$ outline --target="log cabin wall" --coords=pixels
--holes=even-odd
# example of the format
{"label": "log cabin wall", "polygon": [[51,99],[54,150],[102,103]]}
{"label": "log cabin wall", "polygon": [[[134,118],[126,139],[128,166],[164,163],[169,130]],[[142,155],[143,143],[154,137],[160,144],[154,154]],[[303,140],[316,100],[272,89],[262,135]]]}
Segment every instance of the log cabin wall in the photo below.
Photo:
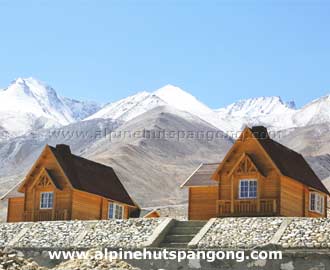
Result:
{"label": "log cabin wall", "polygon": [[24,197],[18,197],[16,198],[9,198],[8,201],[7,220],[7,222],[21,222],[23,218],[24,208]]}
{"label": "log cabin wall", "polygon": [[281,203],[281,207],[280,214],[283,216],[290,216],[294,217],[297,216],[305,216],[304,197],[304,185],[297,181],[293,180],[288,177],[282,176],[281,179],[281,193],[280,197]]}
{"label": "log cabin wall", "polygon": [[216,201],[218,197],[218,186],[209,186],[207,187],[189,187],[189,201],[188,218],[191,220],[207,220],[211,218],[216,216]]}
{"label": "log cabin wall", "polygon": [[[72,206],[72,219],[85,220],[97,220],[104,219],[102,220],[108,219],[109,204],[111,201],[105,198],[85,192],[75,190],[73,191]],[[129,218],[129,206],[122,204],[124,213],[124,219]],[[114,202],[118,204],[120,203]]]}
{"label": "log cabin wall", "polygon": [[75,190],[73,191],[72,208],[72,219],[75,220],[75,219],[82,220],[96,220],[101,219],[102,212],[101,204],[102,206],[102,197],[97,196],[92,194]]}
{"label": "log cabin wall", "polygon": [[282,204],[281,209],[281,216],[295,216],[300,217],[298,216],[309,217],[327,217],[327,195],[321,192],[315,191],[322,196],[324,201],[324,210],[323,214],[311,211],[310,210],[310,192],[315,190],[310,189],[306,186],[295,180],[288,177],[283,176],[281,179],[281,200]]}

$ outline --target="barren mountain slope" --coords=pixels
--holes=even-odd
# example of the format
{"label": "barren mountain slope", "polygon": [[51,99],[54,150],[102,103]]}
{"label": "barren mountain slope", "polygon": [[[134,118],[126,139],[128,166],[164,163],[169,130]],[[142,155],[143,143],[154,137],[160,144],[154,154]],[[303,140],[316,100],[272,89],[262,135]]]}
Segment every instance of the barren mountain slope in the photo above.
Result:
{"label": "barren mountain slope", "polygon": [[285,130],[279,133],[278,140],[283,144],[299,152],[305,156],[311,156],[322,155],[330,153],[330,123],[325,123],[323,124],[317,124],[309,126],[296,128],[288,130]]}
{"label": "barren mountain slope", "polygon": [[[126,134],[126,138],[103,139],[97,142],[85,151],[86,156],[91,159],[113,166],[118,174],[125,180],[125,185],[129,191],[133,194],[138,203],[143,206],[175,204],[185,201],[187,192],[188,191],[179,189],[180,184],[192,173],[201,162],[220,161],[228,150],[232,144],[232,140],[226,137],[224,133],[200,119],[187,113],[179,112],[173,108],[165,107],[158,107],[134,119],[117,129],[117,133],[121,132]],[[207,138],[197,138],[192,134],[202,133],[206,134],[207,130],[211,134],[217,133],[220,138],[207,141]],[[142,134],[143,129],[147,135],[154,132],[155,136],[139,136],[128,138],[127,134]],[[162,135],[164,131],[172,133],[173,139]],[[178,134],[186,138],[176,139]],[[187,138],[190,134],[191,138]]]}

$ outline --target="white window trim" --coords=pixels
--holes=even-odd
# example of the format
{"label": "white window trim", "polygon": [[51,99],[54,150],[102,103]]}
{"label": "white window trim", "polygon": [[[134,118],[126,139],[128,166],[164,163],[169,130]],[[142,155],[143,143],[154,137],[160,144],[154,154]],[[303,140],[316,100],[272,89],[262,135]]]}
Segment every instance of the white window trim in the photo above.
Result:
{"label": "white window trim", "polygon": [[[40,207],[38,207],[42,210],[53,209],[54,201],[54,192],[40,192]],[[52,194],[52,207],[42,207],[42,194]]]}
{"label": "white window trim", "polygon": [[[123,219],[124,217],[124,207],[121,205],[114,202],[109,202],[108,205],[108,219],[118,219],[118,218],[115,217],[116,209],[120,207],[122,210],[122,215],[119,219]],[[110,216],[110,207],[111,203],[113,206],[113,214],[112,212],[113,216],[111,218]]]}
{"label": "white window trim", "polygon": [[[249,178],[245,179],[241,179],[239,180],[238,191],[238,195],[239,199],[243,199],[250,200],[248,199],[254,200],[252,199],[257,199],[258,195],[258,183],[257,179],[253,178],[249,179]],[[257,186],[256,195],[255,197],[241,197],[241,184],[243,181],[252,182],[256,182],[256,188]],[[249,194],[249,190],[248,188],[248,192]]]}
{"label": "white window trim", "polygon": [[[311,191],[309,194],[309,211],[311,212],[315,212],[320,214],[324,214],[324,196],[320,194],[317,192]],[[311,199],[313,193],[315,196],[315,209],[311,209],[311,201],[312,201]],[[321,204],[320,203],[321,209],[318,209],[318,200],[320,200]]]}

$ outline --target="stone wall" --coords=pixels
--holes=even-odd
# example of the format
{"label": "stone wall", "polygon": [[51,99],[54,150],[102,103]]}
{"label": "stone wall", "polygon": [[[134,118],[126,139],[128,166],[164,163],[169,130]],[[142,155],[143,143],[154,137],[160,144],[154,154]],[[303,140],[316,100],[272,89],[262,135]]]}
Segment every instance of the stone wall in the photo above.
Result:
{"label": "stone wall", "polygon": [[283,221],[283,218],[224,218],[222,219],[216,219],[211,227],[198,244],[199,248],[250,248],[267,244],[272,238],[278,230]]}
{"label": "stone wall", "polygon": [[[47,222],[25,223],[0,223],[0,248],[5,247],[41,249],[75,248],[81,249],[98,247],[131,248],[139,248],[144,246],[150,239],[156,229],[165,219],[140,219],[118,220],[90,221],[63,221]],[[264,247],[268,245],[276,246],[276,248],[291,249],[303,248],[330,249],[330,219],[324,218],[295,218],[273,217],[260,217],[258,218],[223,218],[215,219],[210,227],[200,239],[196,246],[200,249],[220,249],[224,248],[239,249],[250,249],[256,247]]]}
{"label": "stone wall", "polygon": [[135,248],[143,246],[163,219],[131,219],[127,220],[86,221],[62,221],[26,223],[0,223],[0,247],[8,247],[30,249],[54,249],[63,248],[67,249],[101,247],[118,247]]}
{"label": "stone wall", "polygon": [[299,248],[306,249],[330,249],[330,218],[294,218],[272,217],[260,217],[258,218],[228,218],[216,219],[206,233],[198,243],[198,247],[202,249],[207,248],[217,248],[248,249],[256,247],[265,247],[270,245],[274,248],[285,249],[295,249]]}

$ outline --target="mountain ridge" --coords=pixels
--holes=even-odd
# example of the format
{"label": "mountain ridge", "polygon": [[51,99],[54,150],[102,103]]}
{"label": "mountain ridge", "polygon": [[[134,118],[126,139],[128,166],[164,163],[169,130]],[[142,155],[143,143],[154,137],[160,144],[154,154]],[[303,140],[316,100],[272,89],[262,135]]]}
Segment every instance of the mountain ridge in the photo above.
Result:
{"label": "mountain ridge", "polygon": [[0,91],[0,129],[3,136],[8,138],[22,135],[34,131],[46,128],[63,126],[78,121],[99,109],[99,106],[95,103],[82,102],[75,100],[59,96],[55,90],[47,84],[30,77],[28,78],[18,78],[11,83],[8,87]]}

